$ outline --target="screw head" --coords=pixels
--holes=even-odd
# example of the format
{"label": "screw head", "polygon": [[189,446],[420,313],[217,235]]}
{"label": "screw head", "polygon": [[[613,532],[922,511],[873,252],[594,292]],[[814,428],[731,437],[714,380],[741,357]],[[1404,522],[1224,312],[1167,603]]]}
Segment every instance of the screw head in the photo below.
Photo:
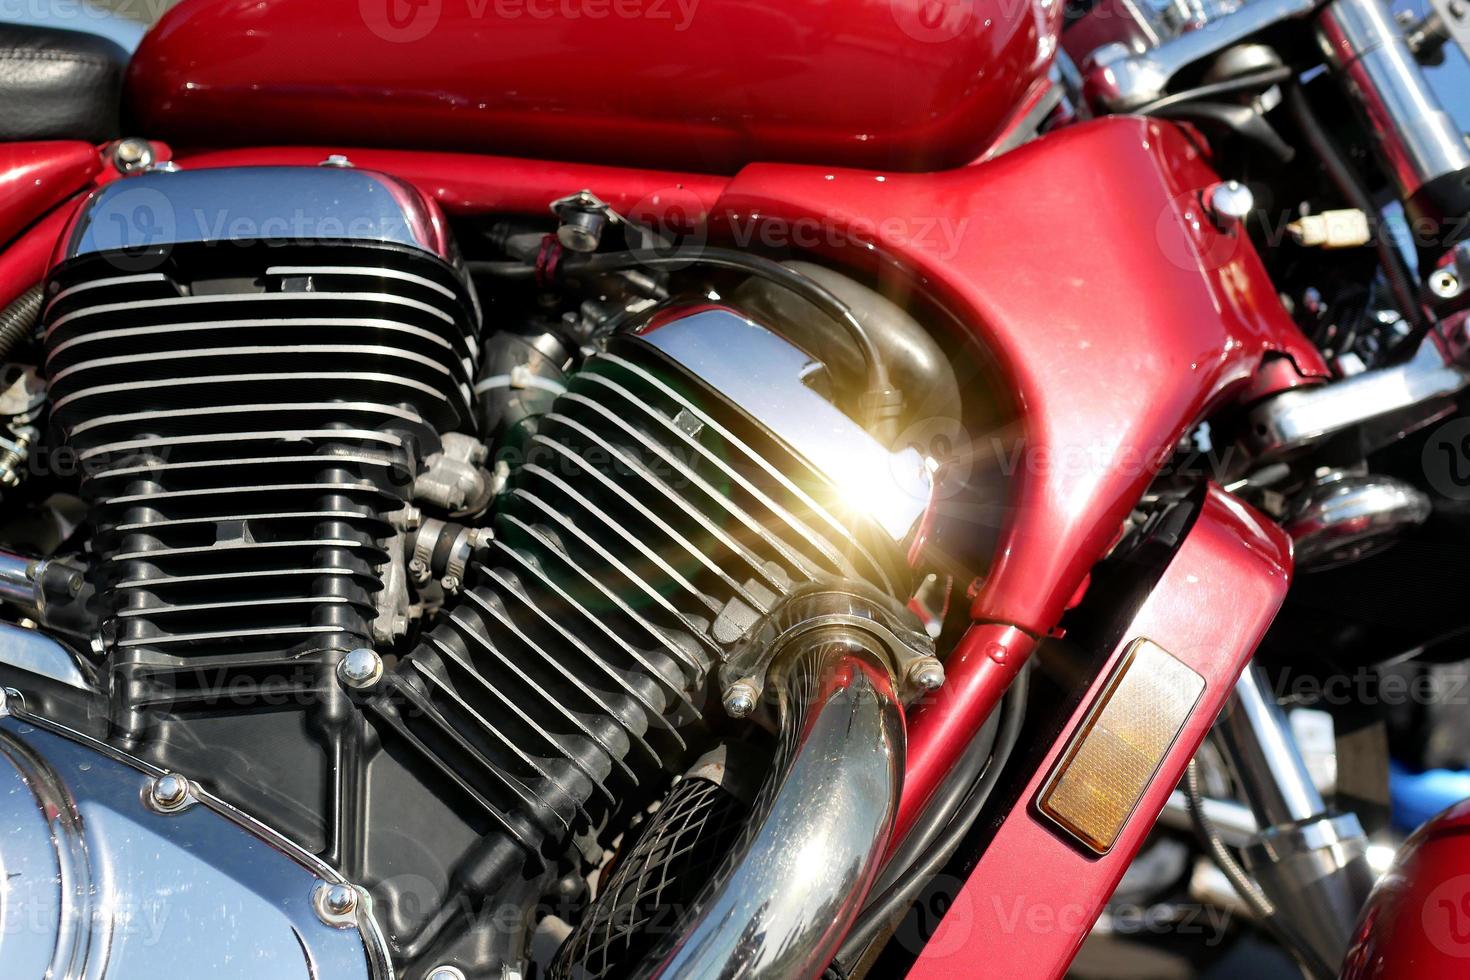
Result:
{"label": "screw head", "polygon": [[349,651],[343,658],[338,667],[339,678],[347,686],[356,689],[368,688],[376,684],[382,675],[383,669],[382,659],[371,648],[361,647]]}
{"label": "screw head", "polygon": [[149,789],[149,801],[153,808],[161,812],[172,812],[182,809],[189,801],[190,786],[186,778],[174,773],[166,773],[154,779]]}
{"label": "screw head", "polygon": [[1223,225],[1234,225],[1242,221],[1254,207],[1254,197],[1249,188],[1237,181],[1229,180],[1214,185],[1210,190],[1207,197],[1208,208],[1215,219]]}
{"label": "screw head", "polygon": [[356,890],[350,885],[321,882],[313,891],[313,905],[318,916],[324,923],[339,928],[348,928],[356,925],[356,912],[358,904],[358,895]]}
{"label": "screw head", "polygon": [[465,974],[457,967],[450,965],[441,965],[432,969],[425,980],[465,980]]}
{"label": "screw head", "polygon": [[151,144],[145,139],[131,137],[117,141],[112,152],[112,163],[120,173],[129,174],[146,169],[153,164],[156,158]]}
{"label": "screw head", "polygon": [[723,696],[722,703],[725,710],[732,718],[743,718],[747,716],[755,709],[758,692],[750,682],[742,680],[736,682],[729,687]]}
{"label": "screw head", "polygon": [[350,168],[354,166],[346,155],[342,154],[331,154],[318,165],[324,167],[343,168]]}
{"label": "screw head", "polygon": [[908,678],[914,685],[927,692],[933,692],[942,687],[945,681],[945,674],[942,664],[937,660],[931,657],[924,657],[911,664],[908,671]]}
{"label": "screw head", "polygon": [[1452,269],[1438,269],[1429,276],[1428,284],[1431,291],[1438,297],[1442,299],[1451,299],[1459,295],[1461,291],[1461,283],[1459,278]]}

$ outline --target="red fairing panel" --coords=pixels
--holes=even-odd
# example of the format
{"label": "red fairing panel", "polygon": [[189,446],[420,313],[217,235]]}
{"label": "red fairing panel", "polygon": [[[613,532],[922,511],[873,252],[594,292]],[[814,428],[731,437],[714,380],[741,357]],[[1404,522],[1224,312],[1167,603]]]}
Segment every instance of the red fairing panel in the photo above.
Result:
{"label": "red fairing panel", "polygon": [[[1020,798],[995,835],[909,975],[910,980],[972,980],[978,963],[1007,963],[1005,975],[1013,980],[1061,978],[1147,834],[1283,601],[1291,578],[1290,541],[1280,527],[1213,486],[1197,521]],[[1131,642],[1141,636],[1158,643],[1205,679],[1206,687],[1187,722],[1111,851],[1101,858],[1085,853],[1035,811],[1034,804],[1049,774],[1106,684],[1110,673]],[[1411,971],[1386,976],[1419,976]]]}
{"label": "red fairing panel", "polygon": [[1379,880],[1361,917],[1341,975],[1344,980],[1461,980],[1470,974],[1470,800],[1455,805],[1419,828],[1400,849],[1391,870]]}
{"label": "red fairing panel", "polygon": [[102,166],[96,146],[80,141],[39,141],[0,144],[0,243],[8,243],[19,233],[62,201],[90,183]]}
{"label": "red fairing panel", "polygon": [[1061,0],[355,0],[184,0],[143,41],[129,71],[127,106],[149,134],[196,146],[268,141],[413,146],[730,173],[751,161],[800,161],[921,171],[961,165],[980,156],[1045,76],[1058,42]]}
{"label": "red fairing panel", "polygon": [[1270,352],[1283,352],[1303,374],[1326,376],[1326,366],[1283,308],[1249,239],[1216,229],[1200,205],[1201,192],[1218,180],[1181,129],[1138,118],[1112,118],[1064,130],[979,166],[933,175],[880,175],[786,166],[751,166],[736,176],[718,202],[715,219],[748,231],[753,217],[788,228],[839,261],[854,262],[854,248],[836,246],[824,232],[833,227],[855,236],[840,245],[869,244],[870,262],[885,252],[918,273],[924,284],[965,321],[999,362],[1023,416],[1024,442],[1014,454],[1014,484],[996,562],[974,604],[975,619],[1011,624],[1039,636],[1053,628],[1090,569],[1109,547],[1127,514],[1187,428],[1229,393],[1244,388]]}

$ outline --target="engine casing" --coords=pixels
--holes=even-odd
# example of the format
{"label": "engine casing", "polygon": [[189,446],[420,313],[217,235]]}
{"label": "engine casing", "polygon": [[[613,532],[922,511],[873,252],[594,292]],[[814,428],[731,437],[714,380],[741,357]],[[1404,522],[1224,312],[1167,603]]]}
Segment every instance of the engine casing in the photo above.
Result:
{"label": "engine casing", "polygon": [[[932,502],[929,469],[914,449],[891,453],[821,394],[822,362],[729,307],[669,305],[589,358],[547,412],[497,448],[510,471],[488,528],[454,529],[415,513],[429,461],[476,437],[473,387],[482,334],[477,303],[431,204],[389,176],[325,166],[155,173],[109,184],[89,201],[48,284],[44,342],[54,424],[81,461],[93,532],[89,576],[101,601],[100,669],[112,743],[153,765],[193,777],[366,889],[398,964],[410,977],[447,962],[477,974],[521,959],[534,904],[560,876],[600,861],[605,838],[710,742],[707,720],[730,683],[761,684],[773,638],[801,630],[810,609],[890,644],[897,662],[928,653],[927,638],[902,626],[910,586],[906,550]],[[441,553],[422,536],[467,544],[456,565],[456,595],[412,644],[396,622],[411,589],[400,570],[409,555]]]}

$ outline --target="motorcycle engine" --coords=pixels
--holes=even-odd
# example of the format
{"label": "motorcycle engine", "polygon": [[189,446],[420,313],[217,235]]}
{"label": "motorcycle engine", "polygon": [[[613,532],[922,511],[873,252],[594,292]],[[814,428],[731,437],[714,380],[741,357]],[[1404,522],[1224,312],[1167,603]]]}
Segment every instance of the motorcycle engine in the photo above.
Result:
{"label": "motorcycle engine", "polygon": [[840,596],[844,622],[871,623],[902,684],[915,663],[936,670],[928,640],[903,605],[913,590],[906,551],[931,505],[930,470],[915,450],[891,451],[840,410],[824,391],[821,360],[739,310],[712,302],[665,303],[597,339],[542,413],[492,436],[481,423],[483,391],[510,383],[480,363],[503,324],[482,321],[481,305],[437,208],[410,186],[382,174],[329,166],[154,172],[106,185],[85,206],[45,287],[44,362],[54,437],[76,452],[90,536],[82,555],[96,630],[86,668],[95,673],[92,733],[137,765],[180,775],[321,861],[357,889],[400,976],[500,975],[522,961],[537,919],[585,901],[584,875],[695,758],[724,740],[762,740],[760,695],[774,635],[801,628]]}

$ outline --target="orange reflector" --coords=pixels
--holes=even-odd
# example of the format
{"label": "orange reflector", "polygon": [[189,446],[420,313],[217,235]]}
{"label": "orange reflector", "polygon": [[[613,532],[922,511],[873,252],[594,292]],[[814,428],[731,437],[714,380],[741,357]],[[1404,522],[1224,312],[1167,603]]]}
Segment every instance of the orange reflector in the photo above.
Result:
{"label": "orange reflector", "polygon": [[1060,762],[1041,791],[1038,808],[1096,854],[1108,853],[1183,727],[1205,687],[1204,678],[1151,640],[1140,638],[1132,643],[1082,725],[1078,728]]}

